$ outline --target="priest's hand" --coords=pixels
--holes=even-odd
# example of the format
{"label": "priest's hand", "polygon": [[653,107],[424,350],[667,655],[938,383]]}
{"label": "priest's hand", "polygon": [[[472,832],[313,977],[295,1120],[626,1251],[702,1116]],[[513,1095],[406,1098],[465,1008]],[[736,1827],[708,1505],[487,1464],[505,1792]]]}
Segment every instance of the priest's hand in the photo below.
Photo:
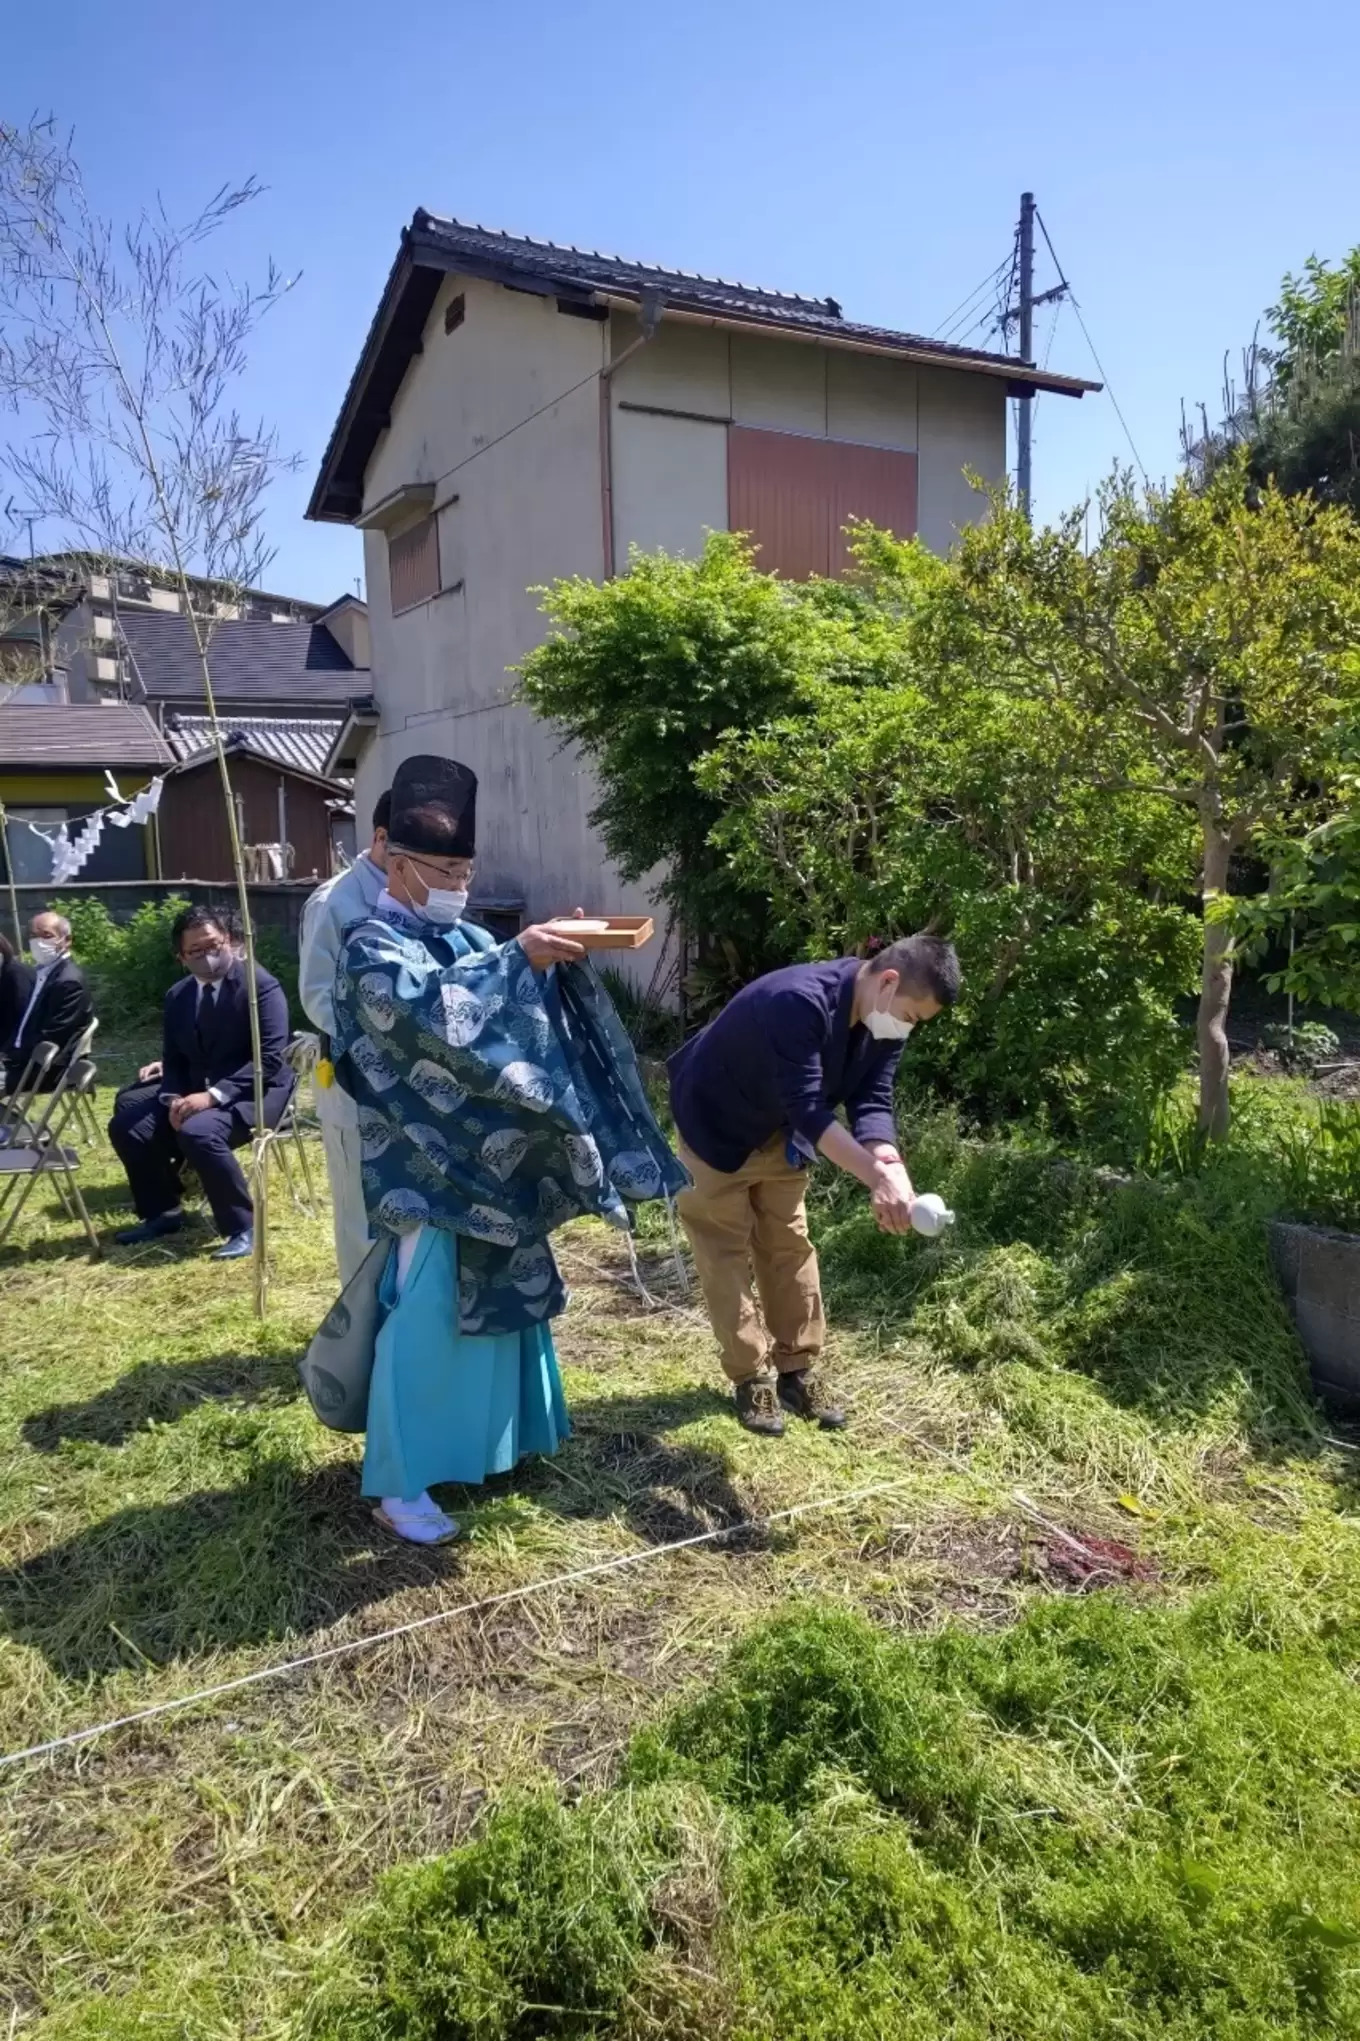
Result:
{"label": "priest's hand", "polygon": [[[522,931],[517,939],[526,959],[534,970],[543,971],[558,963],[577,961],[586,954],[583,946],[567,938],[558,931],[560,926],[536,925]],[[583,918],[583,910],[578,907],[573,918]]]}
{"label": "priest's hand", "polygon": [[158,1060],[141,1067],[138,1072],[138,1082],[144,1084],[160,1079],[163,1074],[163,1064]]}

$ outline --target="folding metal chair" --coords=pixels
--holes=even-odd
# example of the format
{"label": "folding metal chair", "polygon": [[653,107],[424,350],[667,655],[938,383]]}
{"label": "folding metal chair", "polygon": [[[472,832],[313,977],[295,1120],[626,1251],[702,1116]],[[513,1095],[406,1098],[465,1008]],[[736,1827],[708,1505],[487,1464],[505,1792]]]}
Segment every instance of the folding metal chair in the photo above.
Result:
{"label": "folding metal chair", "polygon": [[[296,1208],[303,1210],[310,1217],[315,1217],[317,1208],[305,1138],[298,1114],[298,1092],[296,1088],[268,1139],[268,1154],[278,1159],[283,1177]],[[300,1197],[289,1158],[289,1148],[295,1150],[306,1197]]]}
{"label": "folding metal chair", "polygon": [[[75,1126],[88,1146],[98,1146],[101,1132],[93,1090],[79,1094],[74,1117]],[[90,1056],[94,1040],[100,1025],[97,1016],[89,1022],[69,1051],[68,1061],[73,1064]]]}
{"label": "folding metal chair", "polygon": [[58,1045],[46,1039],[36,1044],[22,1070],[18,1083],[8,1097],[0,1101],[0,1149],[32,1134],[29,1115],[43,1080],[58,1056]]}
{"label": "folding metal chair", "polygon": [[75,1176],[81,1158],[78,1149],[64,1145],[63,1138],[83,1098],[87,1098],[98,1078],[95,1064],[87,1058],[68,1064],[27,1141],[0,1149],[0,1246],[4,1245],[16,1225],[35,1183],[45,1175],[53,1181],[67,1214],[80,1219],[95,1259],[103,1253]]}

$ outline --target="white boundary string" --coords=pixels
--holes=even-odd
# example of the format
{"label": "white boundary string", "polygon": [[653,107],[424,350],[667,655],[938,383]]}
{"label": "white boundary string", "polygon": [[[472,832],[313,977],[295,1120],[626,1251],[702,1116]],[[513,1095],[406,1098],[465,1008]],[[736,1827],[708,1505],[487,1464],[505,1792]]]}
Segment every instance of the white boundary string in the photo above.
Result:
{"label": "white boundary string", "polygon": [[255,1671],[1,1756],[0,1769],[90,1742],[111,1733],[172,1714],[270,1680],[286,1676],[458,1618],[638,1566],[653,1559],[823,1510],[832,1510],[902,1489],[910,1477],[901,1477],[838,1495],[826,1496],[716,1529],[532,1582]]}

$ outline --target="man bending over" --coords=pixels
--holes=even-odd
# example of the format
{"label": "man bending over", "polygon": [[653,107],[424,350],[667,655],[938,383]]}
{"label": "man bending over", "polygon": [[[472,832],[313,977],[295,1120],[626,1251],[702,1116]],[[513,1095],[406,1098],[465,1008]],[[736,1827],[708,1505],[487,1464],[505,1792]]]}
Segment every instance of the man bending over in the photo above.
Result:
{"label": "man bending over", "polygon": [[915,1194],[897,1144],[892,1108],[895,1075],[904,1044],[914,1028],[957,1000],[960,981],[959,961],[950,943],[922,933],[890,944],[868,962],[853,958],[783,968],[749,984],[669,1062],[671,1100],[682,1158],[694,1182],[676,1201],[742,1425],[759,1435],[781,1436],[786,1411],[836,1429],[846,1420],[815,1374],[826,1331],[816,1252],[809,1238],[805,1205],[808,1167],[819,1153],[866,1185],[880,1227],[895,1234],[909,1231]]}

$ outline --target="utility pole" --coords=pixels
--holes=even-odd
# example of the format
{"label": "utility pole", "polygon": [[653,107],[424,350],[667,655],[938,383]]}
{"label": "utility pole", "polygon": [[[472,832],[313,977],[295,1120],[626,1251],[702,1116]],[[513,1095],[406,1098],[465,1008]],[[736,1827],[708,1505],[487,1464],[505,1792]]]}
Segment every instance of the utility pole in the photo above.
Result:
{"label": "utility pole", "polygon": [[[1070,285],[1060,269],[1033,193],[1024,191],[1005,299],[996,324],[1008,347],[1012,328],[1018,328],[1018,359],[1027,366],[1034,367],[1034,312],[1042,306],[1059,303],[1070,294]],[[1032,425],[1035,396],[1032,389],[1015,392],[1018,409],[1017,434],[1017,498],[1027,520],[1031,514],[1032,482]],[[1034,289],[1034,240],[1036,221],[1060,278],[1056,285],[1037,294]]]}
{"label": "utility pole", "polygon": [[[1022,192],[1018,242],[1018,324],[1019,357],[1024,364],[1033,365],[1034,257],[1034,226],[1035,202],[1033,192]],[[1032,475],[1032,428],[1033,390],[1019,396],[1018,403],[1017,449],[1017,492],[1020,509],[1028,522],[1031,514]]]}

